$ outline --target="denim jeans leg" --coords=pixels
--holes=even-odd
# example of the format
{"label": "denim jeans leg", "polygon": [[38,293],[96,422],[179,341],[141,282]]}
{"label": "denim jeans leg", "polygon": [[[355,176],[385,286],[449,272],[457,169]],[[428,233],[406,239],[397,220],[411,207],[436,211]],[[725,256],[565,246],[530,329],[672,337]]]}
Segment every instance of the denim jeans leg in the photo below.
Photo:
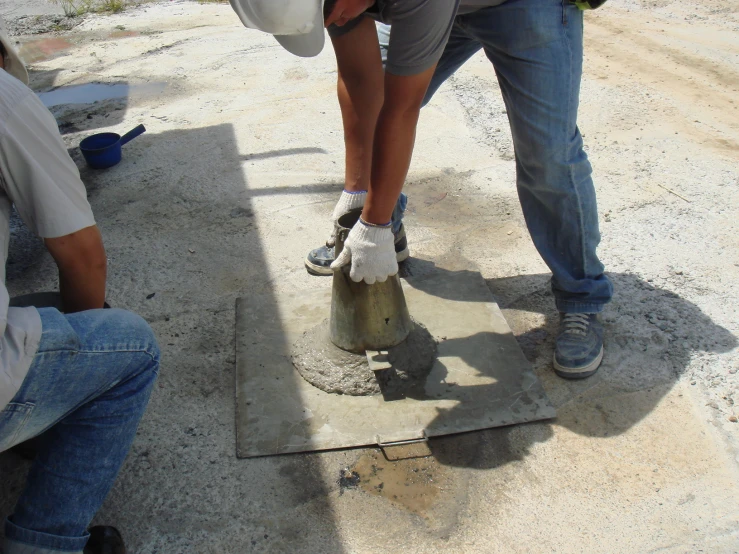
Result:
{"label": "denim jeans leg", "polygon": [[407,206],[408,198],[405,193],[401,192],[397,201],[395,207],[393,211],[391,220],[392,224],[392,231],[394,234],[398,233],[402,224],[402,220]]}
{"label": "denim jeans leg", "polygon": [[139,316],[122,310],[94,310],[65,316],[53,309],[40,309],[43,333],[38,353],[13,403],[32,407],[20,431],[0,428],[0,439],[10,431],[16,443],[43,434],[37,454],[29,473],[26,486],[5,525],[6,553],[54,550],[61,552],[81,552],[88,539],[87,527],[107,495],[127,454],[148,401],[159,367],[159,351],[151,329]]}
{"label": "denim jeans leg", "polygon": [[583,14],[567,0],[509,0],[504,4],[463,16],[466,31],[482,43],[487,56],[494,65],[508,113],[516,155],[518,193],[527,225],[536,248],[553,273],[552,286],[557,306],[560,312],[600,312],[612,295],[612,286],[596,253],[600,238],[595,191],[591,176],[591,167],[583,148],[583,142],[577,123],[583,52]]}

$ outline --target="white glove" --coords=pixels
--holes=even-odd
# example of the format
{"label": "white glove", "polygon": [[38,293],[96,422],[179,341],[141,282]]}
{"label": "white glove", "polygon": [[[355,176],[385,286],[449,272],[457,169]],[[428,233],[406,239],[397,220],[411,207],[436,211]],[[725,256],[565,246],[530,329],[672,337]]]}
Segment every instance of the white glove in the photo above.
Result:
{"label": "white glove", "polygon": [[342,216],[357,208],[363,208],[366,201],[367,191],[349,192],[343,190],[339,200],[336,205],[332,215],[333,233],[326,242],[327,247],[331,247],[335,246],[335,238],[338,231],[338,219]]}
{"label": "white glove", "polygon": [[331,269],[338,270],[351,262],[350,277],[355,283],[364,280],[367,284],[386,281],[389,276],[395,275],[398,271],[398,267],[394,245],[394,238],[391,226],[373,226],[365,222],[360,218],[349,233],[340,256],[331,265]]}

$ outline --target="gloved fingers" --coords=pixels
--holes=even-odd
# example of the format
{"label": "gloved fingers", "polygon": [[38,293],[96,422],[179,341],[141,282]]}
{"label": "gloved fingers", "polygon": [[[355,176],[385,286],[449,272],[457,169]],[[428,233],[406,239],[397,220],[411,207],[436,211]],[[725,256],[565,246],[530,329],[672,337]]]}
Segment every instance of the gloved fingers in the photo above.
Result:
{"label": "gloved fingers", "polygon": [[378,273],[375,277],[377,282],[385,282],[388,278],[393,276],[398,273],[398,267],[397,263],[393,258],[393,263],[389,263],[388,265],[382,273]]}
{"label": "gloved fingers", "polygon": [[337,257],[330,267],[333,270],[338,270],[351,262],[351,248],[345,245],[345,246],[338,258]]}

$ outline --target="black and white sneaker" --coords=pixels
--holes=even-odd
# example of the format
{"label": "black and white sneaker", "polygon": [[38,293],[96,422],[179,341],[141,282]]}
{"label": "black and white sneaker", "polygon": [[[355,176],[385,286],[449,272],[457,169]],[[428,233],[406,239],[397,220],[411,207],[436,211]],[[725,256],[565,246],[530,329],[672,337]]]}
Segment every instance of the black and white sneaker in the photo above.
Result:
{"label": "black and white sneaker", "polygon": [[[335,259],[335,248],[324,245],[309,252],[305,260],[305,265],[308,272],[313,275],[324,276],[328,276],[334,274],[330,267]],[[402,222],[400,228],[395,237],[395,244],[396,258],[399,263],[405,260],[409,257],[409,251],[406,234]]]}

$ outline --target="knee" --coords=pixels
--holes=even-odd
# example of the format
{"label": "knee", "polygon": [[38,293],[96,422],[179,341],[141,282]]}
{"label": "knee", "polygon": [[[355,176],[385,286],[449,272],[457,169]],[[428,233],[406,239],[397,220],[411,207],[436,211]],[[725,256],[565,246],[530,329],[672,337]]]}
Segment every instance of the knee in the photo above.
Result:
{"label": "knee", "polygon": [[105,311],[112,329],[116,334],[122,346],[133,351],[139,351],[147,353],[153,359],[158,367],[160,356],[159,346],[153,331],[148,323],[140,316],[132,312],[121,309],[111,309]]}
{"label": "knee", "polygon": [[516,156],[519,169],[519,184],[531,188],[560,189],[558,188],[570,189],[573,182],[578,183],[588,180],[592,172],[590,164],[581,142],[570,144],[557,143],[550,141],[527,141],[525,145],[516,145]]}

